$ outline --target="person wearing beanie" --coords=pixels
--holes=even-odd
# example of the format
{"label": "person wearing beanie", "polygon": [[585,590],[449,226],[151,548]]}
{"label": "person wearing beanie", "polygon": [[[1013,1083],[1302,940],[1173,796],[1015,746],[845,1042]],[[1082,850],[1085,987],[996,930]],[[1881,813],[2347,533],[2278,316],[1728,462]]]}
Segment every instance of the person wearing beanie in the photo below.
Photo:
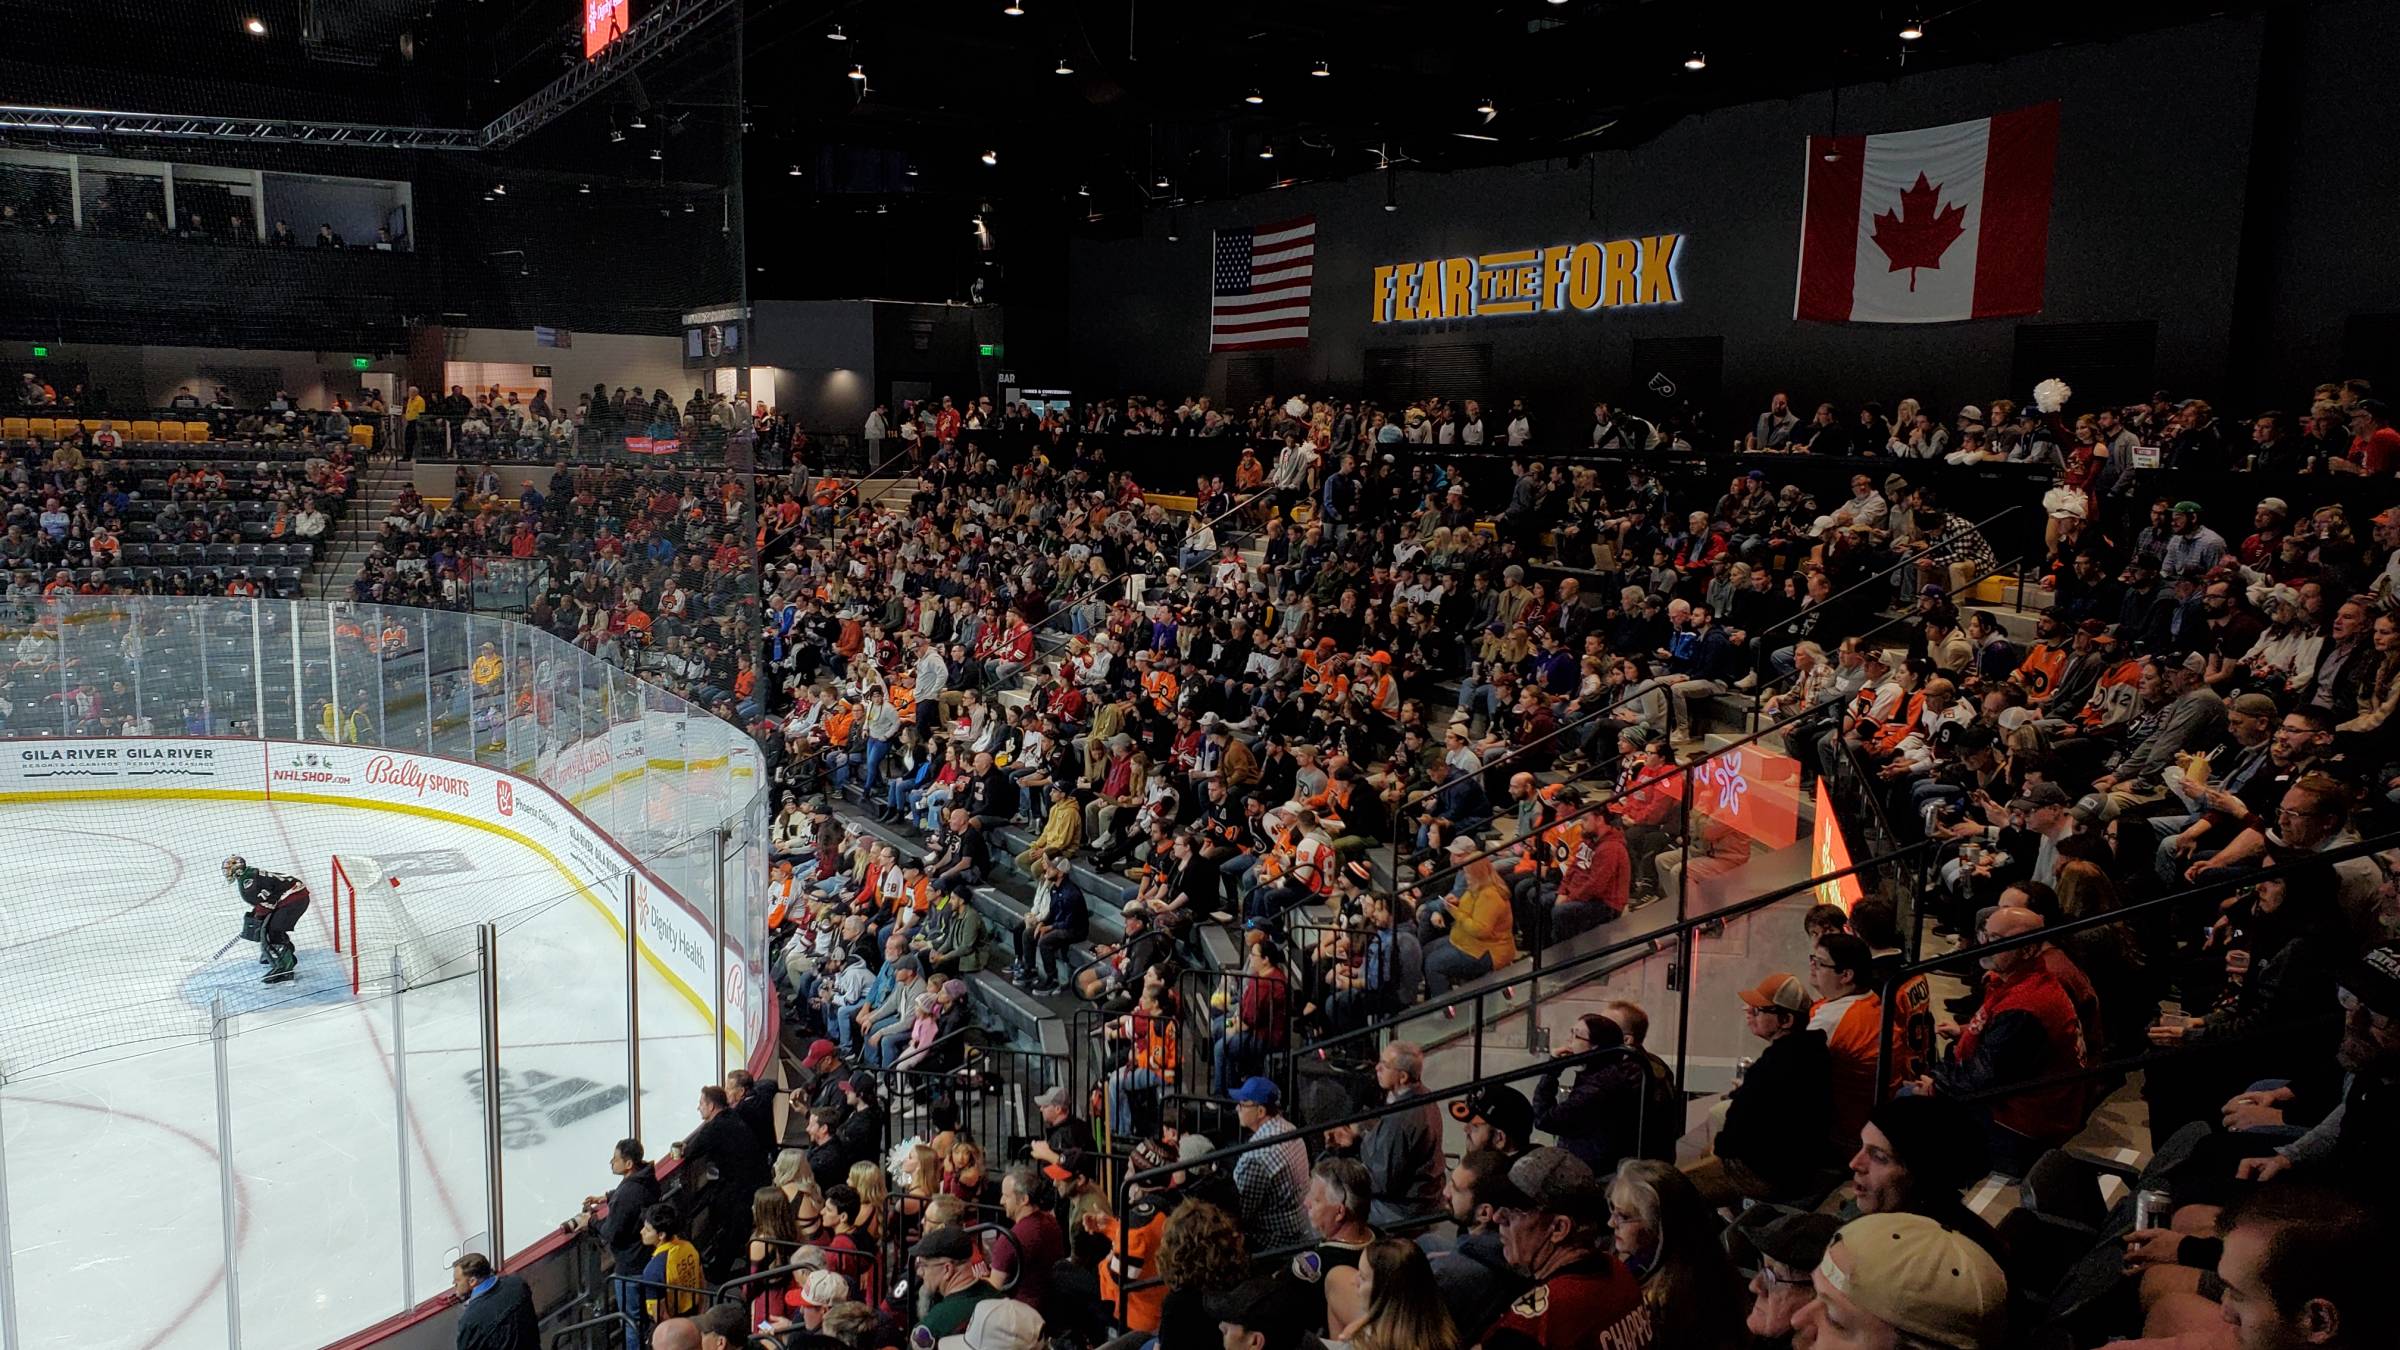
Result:
{"label": "person wearing beanie", "polygon": [[1853,1197],[1840,1213],[1845,1220],[1868,1214],[1920,1213],[1968,1237],[1999,1261],[2005,1250],[1995,1228],[1963,1203],[1962,1192],[1984,1176],[1988,1165],[1982,1129],[1964,1106],[1941,1097],[1901,1096],[1885,1101],[1871,1112],[1861,1132],[1861,1145],[1848,1162]]}

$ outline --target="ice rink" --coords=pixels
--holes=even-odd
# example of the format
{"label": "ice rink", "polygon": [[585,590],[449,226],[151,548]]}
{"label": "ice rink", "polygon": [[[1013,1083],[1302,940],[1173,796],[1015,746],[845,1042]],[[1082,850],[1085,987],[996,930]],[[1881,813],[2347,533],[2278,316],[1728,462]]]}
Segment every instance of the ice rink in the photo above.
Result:
{"label": "ice rink", "polygon": [[[328,865],[337,852],[354,873],[369,940],[398,928],[373,907],[401,900],[435,952],[472,952],[463,925],[499,922],[503,1237],[510,1252],[530,1246],[612,1182],[605,1162],[629,1126],[623,938],[607,914],[539,853],[476,829],[384,811],[263,802],[170,801],[0,805],[0,1072],[11,1273],[23,1346],[226,1347],[235,1311],[243,1347],[321,1346],[446,1289],[446,1263],[463,1247],[489,1251],[477,986],[471,956],[399,996],[371,984],[356,998],[331,941]],[[716,1075],[707,1013],[645,961],[639,982],[644,1133],[654,1155],[694,1126],[697,1089]],[[302,961],[292,984],[262,987],[255,944],[235,942],[241,910],[218,865],[228,852],[308,881],[314,901],[295,933]],[[226,1110],[221,1123],[208,1008],[220,999],[228,1009]],[[220,1125],[230,1134],[230,1214],[225,1206]]]}

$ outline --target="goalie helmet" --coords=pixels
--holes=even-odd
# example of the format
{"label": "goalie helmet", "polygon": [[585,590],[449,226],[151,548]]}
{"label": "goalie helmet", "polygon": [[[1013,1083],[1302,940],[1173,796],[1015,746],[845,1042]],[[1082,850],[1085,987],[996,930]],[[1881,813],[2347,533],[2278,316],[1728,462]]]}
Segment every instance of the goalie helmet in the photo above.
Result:
{"label": "goalie helmet", "polygon": [[241,855],[229,855],[222,862],[222,873],[226,880],[237,883],[252,873],[253,869]]}

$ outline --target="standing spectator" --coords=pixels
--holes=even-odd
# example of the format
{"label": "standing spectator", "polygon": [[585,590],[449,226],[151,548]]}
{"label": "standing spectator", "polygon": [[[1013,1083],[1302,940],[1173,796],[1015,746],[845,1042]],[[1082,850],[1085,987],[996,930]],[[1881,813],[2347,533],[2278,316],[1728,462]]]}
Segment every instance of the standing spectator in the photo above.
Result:
{"label": "standing spectator", "polygon": [[[650,1250],[641,1238],[642,1214],[661,1197],[655,1169],[644,1160],[644,1147],[639,1139],[620,1139],[611,1153],[609,1169],[620,1180],[608,1197],[590,1196],[584,1200],[585,1221],[588,1225],[594,1212],[604,1203],[607,1211],[597,1222],[601,1242],[610,1255],[612,1271],[620,1278],[628,1278],[646,1263]],[[633,1312],[628,1302],[620,1301],[620,1311]]]}
{"label": "standing spectator", "polygon": [[726,1089],[714,1084],[702,1087],[698,1107],[702,1124],[672,1150],[702,1183],[692,1198],[696,1242],[700,1243],[703,1264],[713,1279],[729,1279],[745,1271],[747,1234],[752,1198],[757,1190],[772,1183],[772,1165],[766,1149],[749,1125],[733,1111]]}
{"label": "standing spectator", "polygon": [[1254,1076],[1233,1092],[1237,1121],[1254,1142],[1282,1137],[1283,1143],[1253,1149],[1236,1157],[1232,1171],[1240,1200],[1243,1229],[1260,1250],[1272,1250],[1307,1242],[1310,1232],[1300,1208],[1310,1184],[1307,1148],[1282,1113],[1280,1089],[1268,1078]]}
{"label": "standing spectator", "polygon": [[1741,1199],[1777,1199],[1801,1196],[1827,1163],[1832,1114],[1830,1058],[1824,1034],[1806,1025],[1809,1000],[1799,979],[1779,972],[1740,994],[1748,1030],[1767,1045],[1728,1096],[1724,1120],[1716,1135],[1711,1154],[1686,1167],[1703,1198],[1713,1206],[1731,1205]]}
{"label": "standing spectator", "polygon": [[1538,1148],[1518,1160],[1487,1194],[1496,1211],[1506,1258],[1518,1275],[1531,1281],[1534,1288],[1511,1305],[1481,1341],[1482,1350],[1637,1350],[1650,1345],[1649,1317],[1637,1278],[1612,1255],[1605,1223],[1606,1201],[1599,1181],[1584,1163],[1559,1148]]}
{"label": "standing spectator", "polygon": [[452,1291],[464,1306],[458,1318],[457,1350],[541,1350],[542,1337],[530,1290],[521,1277],[496,1273],[488,1258],[478,1253],[465,1253],[453,1264]]}
{"label": "standing spectator", "polygon": [[1933,1346],[1956,1350],[1998,1350],[2003,1341],[2008,1289],[1999,1264],[1970,1240],[1920,1215],[1869,1215],[1846,1224],[1834,1236],[1812,1278],[1814,1297],[1794,1320],[1803,1337],[1822,1347]]}

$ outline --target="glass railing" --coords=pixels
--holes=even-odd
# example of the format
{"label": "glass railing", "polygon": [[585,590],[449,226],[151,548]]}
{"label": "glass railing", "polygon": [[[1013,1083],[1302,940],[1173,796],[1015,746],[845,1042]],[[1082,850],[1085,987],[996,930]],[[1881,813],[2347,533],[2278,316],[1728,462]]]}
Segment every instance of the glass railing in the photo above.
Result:
{"label": "glass railing", "polygon": [[[0,1182],[19,1344],[86,1339],[91,1308],[122,1305],[122,1259],[143,1263],[142,1333],[160,1345],[323,1345],[447,1291],[447,1263],[463,1250],[520,1256],[610,1185],[605,1162],[620,1137],[678,1138],[693,1124],[687,1093],[770,1051],[774,1004],[765,966],[766,809],[761,754],[740,730],[543,632],[486,616],[338,603],[97,595],[0,610],[8,666],[0,696],[0,805],[20,871],[0,909],[12,980],[0,1001]],[[311,899],[290,931],[292,978],[269,981],[271,944],[243,940],[243,899],[219,869],[228,854],[300,881]]]}

